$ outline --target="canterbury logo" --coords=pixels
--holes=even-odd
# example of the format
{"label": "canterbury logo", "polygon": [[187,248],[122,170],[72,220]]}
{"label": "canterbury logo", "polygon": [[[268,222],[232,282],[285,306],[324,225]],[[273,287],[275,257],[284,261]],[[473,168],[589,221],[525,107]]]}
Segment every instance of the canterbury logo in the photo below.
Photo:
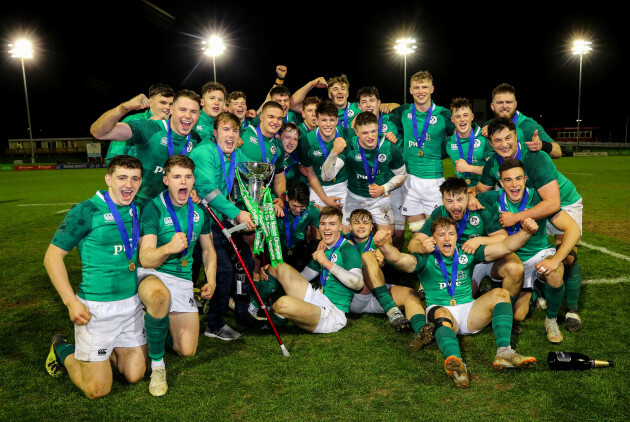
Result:
{"label": "canterbury logo", "polygon": [[106,355],[107,351],[107,349],[99,349],[97,353],[99,354],[97,355],[103,356],[101,355]]}

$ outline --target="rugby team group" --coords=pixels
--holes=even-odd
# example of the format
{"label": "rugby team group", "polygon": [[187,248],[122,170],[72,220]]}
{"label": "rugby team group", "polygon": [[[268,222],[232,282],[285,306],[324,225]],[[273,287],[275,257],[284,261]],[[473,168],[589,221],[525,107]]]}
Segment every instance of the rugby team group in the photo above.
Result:
{"label": "rugby team group", "polygon": [[[471,101],[455,97],[448,108],[433,103],[434,83],[430,72],[419,71],[410,78],[411,104],[382,103],[375,86],[356,90],[356,102],[349,101],[350,83],[345,75],[314,79],[293,93],[284,85],[287,68],[278,65],[276,81],[258,110],[248,109],[244,92],[229,92],[218,82],[205,83],[200,94],[186,89],[176,92],[162,83],[102,114],[90,127],[94,139],[111,141],[107,156],[106,188],[69,210],[46,251],[44,265],[74,324],[74,344],[61,334],[54,335],[46,361],[47,372],[55,377],[65,371],[89,399],[109,394],[113,380],[112,366],[130,383],[144,379],[148,359],[151,367],[149,393],[159,397],[168,391],[164,358],[167,348],[184,357],[196,354],[200,332],[211,338],[232,342],[241,336],[224,318],[231,307],[238,327],[263,330],[290,323],[310,333],[334,333],[347,325],[347,313],[382,313],[394,330],[416,332],[411,345],[419,349],[435,341],[444,356],[444,370],[456,387],[468,387],[469,379],[456,335],[474,334],[490,324],[497,342],[493,368],[530,368],[537,359],[516,352],[509,344],[532,309],[547,309],[543,332],[552,344],[564,341],[557,317],[565,301],[564,332],[582,329],[578,306],[582,272],[576,254],[582,228],[582,200],[574,185],[556,169],[553,161],[563,153],[538,123],[518,112],[515,88],[505,83],[493,89],[491,107],[495,118],[481,126],[475,123]],[[253,161],[274,169],[262,198],[252,198],[238,166]],[[83,274],[76,293],[70,281],[64,258],[77,246]],[[385,282],[401,278],[401,272],[418,274],[419,289]],[[443,159],[451,158],[456,176],[443,179]],[[228,239],[220,226],[245,228]],[[200,329],[199,308],[205,313],[206,329]],[[404,252],[406,226],[413,234]],[[314,90],[328,91],[325,100],[313,95]],[[251,273],[260,301],[246,278]]]}

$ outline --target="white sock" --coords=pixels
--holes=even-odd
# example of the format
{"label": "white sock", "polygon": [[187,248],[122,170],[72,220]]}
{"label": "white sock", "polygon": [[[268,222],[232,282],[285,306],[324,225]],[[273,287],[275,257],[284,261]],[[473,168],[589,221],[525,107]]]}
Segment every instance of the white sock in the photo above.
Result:
{"label": "white sock", "polygon": [[151,369],[152,371],[160,367],[165,367],[165,363],[163,358],[158,361],[151,360]]}

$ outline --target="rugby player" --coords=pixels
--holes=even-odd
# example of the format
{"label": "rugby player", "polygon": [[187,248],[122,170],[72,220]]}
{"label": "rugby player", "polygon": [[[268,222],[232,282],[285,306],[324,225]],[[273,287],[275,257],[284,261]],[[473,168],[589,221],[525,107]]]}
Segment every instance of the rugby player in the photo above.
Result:
{"label": "rugby player", "polygon": [[193,131],[199,117],[201,99],[195,92],[188,90],[181,90],[174,96],[172,113],[169,120],[142,120],[126,122],[118,121],[130,111],[146,109],[149,105],[149,101],[143,93],[106,112],[93,123],[90,130],[93,137],[100,140],[123,141],[135,146],[137,153],[143,165],[143,183],[134,201],[140,208],[160,193],[163,189],[163,171],[164,162],[172,155],[179,154],[188,155],[200,141],[199,135]]}
{"label": "rugby player", "polygon": [[[113,377],[112,366],[131,384],[143,378],[146,369],[147,341],[143,331],[142,304],[137,293],[137,275],[139,224],[138,213],[133,201],[142,184],[142,164],[137,158],[121,154],[110,161],[105,178],[108,190],[100,190],[90,199],[82,202],[71,209],[53,237],[44,257],[44,265],[51,281],[68,310],[69,316],[74,325],[76,346],[69,343],[64,335],[58,334],[53,337],[46,361],[46,369],[51,376],[59,376],[65,367],[74,384],[91,400],[106,396],[111,390]],[[82,275],[78,293],[74,293],[64,261],[65,256],[77,246],[82,263]]]}
{"label": "rugby player", "polygon": [[521,222],[523,229],[513,236],[509,236],[499,243],[481,246],[472,254],[466,253],[457,246],[457,223],[449,218],[439,217],[431,225],[432,236],[435,243],[434,254],[404,254],[386,242],[390,233],[381,231],[376,233],[374,240],[387,261],[406,272],[418,274],[426,293],[427,305],[427,321],[435,326],[435,339],[445,358],[444,368],[446,373],[458,388],[469,387],[469,378],[466,366],[462,361],[459,343],[455,334],[466,335],[478,332],[488,325],[492,325],[497,349],[493,364],[495,369],[516,368],[527,368],[536,363],[536,358],[523,356],[514,351],[510,346],[513,317],[508,291],[500,288],[493,289],[473,300],[471,285],[474,265],[479,262],[496,260],[517,250],[539,229],[531,218]]}
{"label": "rugby player", "polygon": [[399,133],[403,134],[402,141],[403,158],[408,174],[404,187],[405,198],[402,207],[402,214],[406,216],[411,232],[419,231],[426,219],[437,206],[441,205],[441,196],[438,188],[444,182],[442,161],[445,141],[453,132],[453,126],[449,110],[434,104],[431,97],[435,89],[432,75],[426,71],[419,71],[411,77],[409,90],[413,97],[413,103],[403,105],[392,111],[390,118],[397,126]]}
{"label": "rugby player", "polygon": [[216,287],[216,255],[212,240],[210,218],[199,205],[194,204],[190,196],[194,183],[194,162],[187,156],[175,155],[166,160],[164,182],[167,188],[146,206],[142,215],[139,259],[141,266],[138,271],[138,293],[145,307],[144,324],[152,370],[149,392],[154,396],[163,396],[168,390],[164,357],[166,343],[180,356],[193,356],[196,352],[199,334],[199,322],[197,306],[194,299],[192,275],[193,251],[197,242],[201,245],[203,265],[205,270],[206,282],[201,289],[201,298],[210,299]]}

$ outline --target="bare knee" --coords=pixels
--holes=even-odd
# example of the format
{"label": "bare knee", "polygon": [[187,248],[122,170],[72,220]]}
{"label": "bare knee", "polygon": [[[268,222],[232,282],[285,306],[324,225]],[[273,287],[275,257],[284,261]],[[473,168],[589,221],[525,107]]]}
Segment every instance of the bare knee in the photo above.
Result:
{"label": "bare knee", "polygon": [[287,297],[288,296],[281,296],[272,306],[274,313],[281,315],[285,314],[285,313],[288,309],[289,305],[289,301]]}
{"label": "bare knee", "polygon": [[109,394],[111,390],[111,383],[104,383],[99,381],[95,381],[89,383],[82,389],[84,393],[89,399],[94,400],[101,398]]}
{"label": "bare knee", "polygon": [[175,349],[179,356],[186,357],[191,357],[195,355],[196,353],[197,348],[197,344],[193,344],[195,345],[178,345]]}
{"label": "bare knee", "polygon": [[497,288],[490,290],[489,294],[490,294],[495,298],[497,302],[510,302],[510,296],[509,291],[503,288]]}

